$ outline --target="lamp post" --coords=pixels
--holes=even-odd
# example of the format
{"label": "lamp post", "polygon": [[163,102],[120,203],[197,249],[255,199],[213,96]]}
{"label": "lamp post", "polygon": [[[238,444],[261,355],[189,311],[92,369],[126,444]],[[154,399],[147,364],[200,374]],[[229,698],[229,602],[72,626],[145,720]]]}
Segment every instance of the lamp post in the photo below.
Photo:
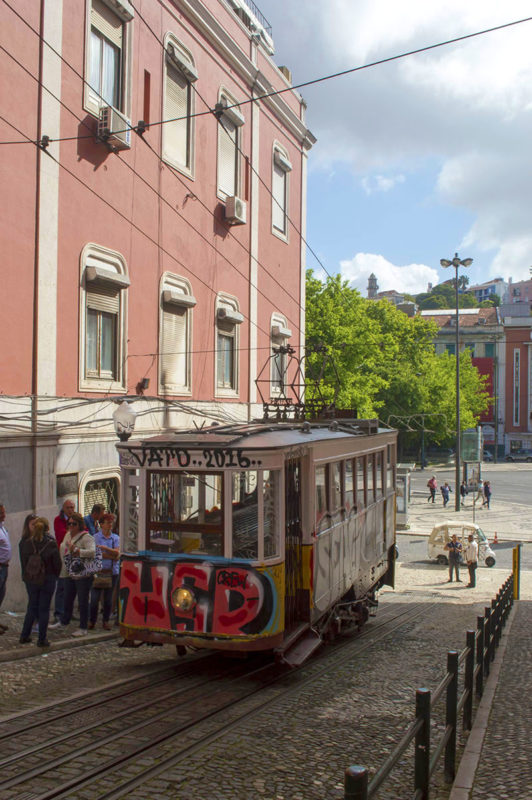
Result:
{"label": "lamp post", "polygon": [[456,446],[455,469],[455,511],[460,512],[461,499],[460,494],[461,438],[460,411],[460,370],[459,347],[459,303],[458,280],[458,271],[460,266],[467,268],[472,264],[473,259],[469,258],[461,260],[456,252],[453,260],[441,259],[440,263],[443,268],[454,267],[455,271],[455,316],[456,338]]}

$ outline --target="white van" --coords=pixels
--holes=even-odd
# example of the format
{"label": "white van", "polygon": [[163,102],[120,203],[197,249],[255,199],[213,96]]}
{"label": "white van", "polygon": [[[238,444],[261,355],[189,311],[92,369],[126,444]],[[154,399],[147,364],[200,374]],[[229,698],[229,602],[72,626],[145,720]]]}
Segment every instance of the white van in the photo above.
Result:
{"label": "white van", "polygon": [[428,554],[429,558],[436,558],[439,564],[448,564],[447,552],[444,547],[450,539],[452,535],[456,534],[457,538],[462,544],[462,558],[468,543],[468,535],[473,534],[479,546],[479,563],[483,562],[489,567],[493,567],[496,561],[495,554],[491,548],[487,539],[481,528],[477,525],[469,522],[448,521],[439,524],[434,527],[428,539]]}

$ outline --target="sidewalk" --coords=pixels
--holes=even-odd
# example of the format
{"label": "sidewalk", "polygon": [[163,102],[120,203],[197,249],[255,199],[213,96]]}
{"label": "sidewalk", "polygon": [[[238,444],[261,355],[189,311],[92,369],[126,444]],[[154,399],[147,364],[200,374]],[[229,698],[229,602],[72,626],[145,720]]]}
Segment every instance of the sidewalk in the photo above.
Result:
{"label": "sidewalk", "polygon": [[[499,540],[508,540],[524,542],[532,542],[532,515],[530,505],[506,502],[497,500],[492,503],[490,510],[483,509],[480,502],[475,505],[475,523],[480,526],[490,541],[492,542],[496,531]],[[428,491],[411,493],[409,512],[409,527],[398,531],[414,534],[429,535],[434,525],[449,520],[461,520],[469,522],[473,522],[473,504],[471,495],[467,496],[465,506],[458,514],[455,510],[454,501],[454,495],[452,495],[447,507],[443,507],[441,496],[437,496],[434,504],[427,502]]]}
{"label": "sidewalk", "polygon": [[41,648],[36,646],[37,634],[32,633],[32,643],[21,645],[19,641],[24,616],[24,612],[15,613],[11,612],[0,612],[0,624],[9,628],[6,632],[0,636],[0,663],[57,651],[117,638],[119,634],[119,627],[113,627],[112,631],[104,631],[101,627],[101,621],[98,622],[97,627],[86,636],[80,637],[72,637],[73,632],[78,628],[79,623],[74,621],[65,629],[49,629],[46,636],[50,642],[50,648]]}
{"label": "sidewalk", "polygon": [[450,796],[448,800],[500,800],[504,798],[531,798],[532,776],[532,740],[528,732],[532,719],[531,695],[532,691],[531,661],[532,653],[532,600],[521,600],[516,602],[498,648],[484,692]]}

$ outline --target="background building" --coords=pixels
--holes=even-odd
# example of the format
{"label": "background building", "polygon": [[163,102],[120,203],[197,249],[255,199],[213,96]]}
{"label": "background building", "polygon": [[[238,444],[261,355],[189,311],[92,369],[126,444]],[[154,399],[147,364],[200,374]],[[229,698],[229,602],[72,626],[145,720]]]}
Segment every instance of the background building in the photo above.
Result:
{"label": "background building", "polygon": [[[306,156],[314,140],[305,123],[305,103],[289,82],[289,72],[274,65],[271,29],[254,4],[236,0],[151,0],[139,6],[127,0],[41,0],[0,6],[1,70],[4,87],[0,147],[4,210],[0,220],[3,290],[0,360],[0,501],[5,502],[15,550],[24,515],[34,510],[53,519],[65,497],[72,497],[84,514],[96,500],[115,510],[119,483],[112,414],[122,399],[135,397],[136,435],[146,437],[165,429],[249,419],[257,412],[255,378],[276,345],[289,343],[298,351],[303,341]],[[11,579],[6,604],[22,599],[21,583]],[[273,395],[280,390],[277,378],[270,387]]]}

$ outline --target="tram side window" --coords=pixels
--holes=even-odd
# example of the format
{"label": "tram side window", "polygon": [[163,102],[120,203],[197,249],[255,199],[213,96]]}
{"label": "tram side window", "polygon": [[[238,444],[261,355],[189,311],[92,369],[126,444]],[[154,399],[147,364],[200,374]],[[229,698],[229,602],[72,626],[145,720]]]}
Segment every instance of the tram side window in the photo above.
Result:
{"label": "tram side window", "polygon": [[394,445],[387,445],[387,489],[394,489],[394,471],[395,453],[395,449]]}
{"label": "tram side window", "polygon": [[366,462],[366,469],[367,491],[367,501],[370,505],[375,499],[375,492],[374,469],[374,454],[368,454]]}
{"label": "tram side window", "polygon": [[376,494],[377,498],[382,497],[383,493],[383,453],[380,451],[375,454],[376,472]]}
{"label": "tram side window", "polygon": [[316,496],[316,525],[318,526],[327,511],[327,470],[326,466],[317,466],[315,474]]}
{"label": "tram side window", "polygon": [[344,469],[345,480],[344,489],[345,506],[347,514],[355,507],[355,491],[353,471],[353,460],[350,459],[345,462]]}
{"label": "tram side window", "polygon": [[365,475],[365,463],[366,459],[363,456],[356,459],[356,467],[357,469],[356,473],[357,477],[356,484],[356,496],[358,507],[365,507],[367,504],[367,499]]}
{"label": "tram side window", "polygon": [[278,471],[265,470],[263,473],[263,508],[264,532],[264,557],[269,558],[280,555],[277,513],[278,481],[279,475]]}
{"label": "tram side window", "polygon": [[336,462],[331,465],[332,485],[332,494],[331,511],[333,514],[337,514],[343,509],[342,486],[342,466],[341,462]]}
{"label": "tram side window", "polygon": [[254,560],[258,559],[258,475],[256,471],[243,471],[233,473],[232,488],[232,523],[233,557]]}

